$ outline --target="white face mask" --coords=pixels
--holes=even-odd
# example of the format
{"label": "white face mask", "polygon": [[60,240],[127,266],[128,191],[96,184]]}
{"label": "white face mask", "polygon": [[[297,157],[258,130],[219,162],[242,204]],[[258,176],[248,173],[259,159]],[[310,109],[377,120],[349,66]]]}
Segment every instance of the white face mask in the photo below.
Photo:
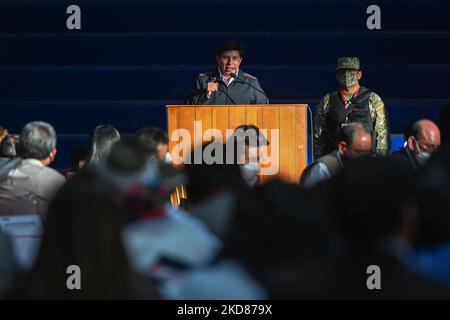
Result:
{"label": "white face mask", "polygon": [[241,165],[241,174],[243,178],[247,183],[250,186],[255,186],[257,182],[257,175],[259,171],[259,168],[258,163],[253,162],[247,164]]}
{"label": "white face mask", "polygon": [[164,162],[169,164],[172,163],[171,155],[170,152],[167,152],[165,156]]}
{"label": "white face mask", "polygon": [[417,150],[420,152],[416,153],[415,152],[415,156],[417,161],[420,165],[424,165],[429,158],[431,157],[432,153],[430,152],[423,152],[421,151],[419,146],[416,140],[415,144],[416,143]]}

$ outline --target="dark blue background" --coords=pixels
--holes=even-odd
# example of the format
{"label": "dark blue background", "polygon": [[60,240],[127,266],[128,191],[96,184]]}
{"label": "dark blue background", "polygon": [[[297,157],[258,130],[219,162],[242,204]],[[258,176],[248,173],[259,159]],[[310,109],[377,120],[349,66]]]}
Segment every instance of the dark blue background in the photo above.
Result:
{"label": "dark blue background", "polygon": [[[388,111],[392,133],[401,133],[410,122],[423,117],[435,119],[441,107],[450,101],[450,2],[431,0],[409,1],[342,1],[325,0],[309,1],[279,0],[275,1],[137,0],[105,0],[75,1],[53,0],[2,0],[0,6],[0,125],[18,133],[25,123],[34,120],[43,120],[54,124],[59,137],[56,167],[64,168],[69,165],[70,149],[87,145],[87,137],[96,125],[108,122],[125,134],[133,132],[143,126],[159,126],[166,129],[165,104],[181,104],[193,84],[196,74],[213,68],[215,61],[215,49],[220,40],[239,39],[245,44],[246,52],[242,68],[258,77],[263,87],[273,103],[308,103],[312,108],[325,93],[335,88],[334,69],[337,57],[347,55],[360,57],[364,74],[362,84],[377,92],[384,99]],[[81,6],[82,30],[69,32],[66,27],[66,9],[71,3]],[[366,9],[371,3],[381,6],[382,31],[369,31],[366,27]]]}

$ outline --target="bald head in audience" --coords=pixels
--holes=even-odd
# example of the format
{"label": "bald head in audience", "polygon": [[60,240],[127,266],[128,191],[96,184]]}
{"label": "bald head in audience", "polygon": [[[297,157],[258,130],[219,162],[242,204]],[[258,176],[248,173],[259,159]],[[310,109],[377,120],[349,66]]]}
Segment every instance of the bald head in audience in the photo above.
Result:
{"label": "bald head in audience", "polygon": [[440,147],[441,143],[441,138],[440,131],[438,127],[433,121],[426,119],[421,119],[413,124],[406,134],[405,139],[407,143],[406,147],[416,158],[419,164],[424,164],[434,151],[436,151]]}
{"label": "bald head in audience", "polygon": [[370,128],[366,125],[358,122],[354,122],[347,125],[343,127],[339,130],[338,137],[338,145],[337,147],[340,154],[345,157],[357,157],[370,155],[372,150],[372,133]]}

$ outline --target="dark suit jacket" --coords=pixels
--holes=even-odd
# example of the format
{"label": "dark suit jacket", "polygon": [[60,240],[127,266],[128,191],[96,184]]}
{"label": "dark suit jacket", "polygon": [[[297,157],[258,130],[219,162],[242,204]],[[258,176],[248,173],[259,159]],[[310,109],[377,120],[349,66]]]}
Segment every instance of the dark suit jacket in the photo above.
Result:
{"label": "dark suit jacket", "polygon": [[394,159],[399,162],[403,163],[406,166],[412,171],[416,171],[419,170],[420,166],[416,159],[415,158],[405,147],[402,148],[396,151],[391,155],[392,159]]}
{"label": "dark suit jacket", "polygon": [[[245,104],[268,104],[269,102],[267,97],[261,87],[257,78],[241,70],[239,70],[236,80],[235,78],[228,87],[222,81],[217,68],[215,71],[206,73],[200,73],[198,76],[194,87],[187,99],[186,104],[222,105]],[[218,91],[212,93],[211,97],[208,100],[206,93],[207,83],[214,79],[215,77],[219,86]]]}

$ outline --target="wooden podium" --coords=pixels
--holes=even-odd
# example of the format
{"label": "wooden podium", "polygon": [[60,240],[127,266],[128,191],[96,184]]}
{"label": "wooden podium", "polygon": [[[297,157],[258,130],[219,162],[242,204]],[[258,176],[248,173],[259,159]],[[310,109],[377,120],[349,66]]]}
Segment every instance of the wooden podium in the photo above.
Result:
{"label": "wooden podium", "polygon": [[[221,131],[225,143],[227,129],[233,129],[242,124],[255,125],[263,131],[268,130],[265,135],[269,142],[267,154],[271,157],[271,161],[277,161],[279,170],[275,174],[259,176],[262,183],[274,178],[280,178],[288,182],[298,183],[301,173],[307,165],[307,104],[273,104],[271,105],[167,105],[169,144],[170,151],[179,143],[179,139],[172,140],[172,134],[178,129],[185,129],[189,131],[192,137],[197,137],[192,143],[194,147],[210,140],[204,140],[203,133],[209,129],[215,128]],[[195,126],[195,121],[201,121],[201,129]]]}

